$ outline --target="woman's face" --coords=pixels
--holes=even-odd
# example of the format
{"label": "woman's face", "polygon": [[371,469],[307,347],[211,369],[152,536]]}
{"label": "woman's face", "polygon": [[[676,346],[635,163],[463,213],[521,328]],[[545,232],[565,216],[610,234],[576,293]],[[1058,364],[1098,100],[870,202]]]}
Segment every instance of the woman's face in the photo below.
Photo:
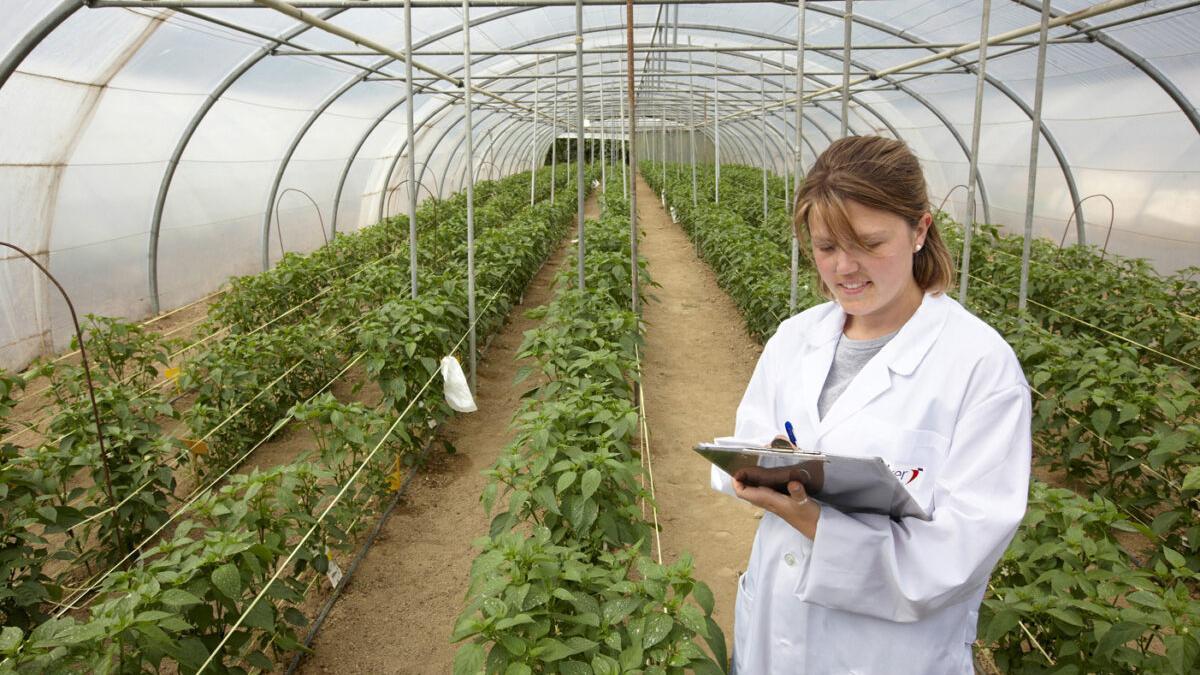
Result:
{"label": "woman's face", "polygon": [[915,248],[923,244],[930,218],[927,214],[914,229],[899,215],[869,207],[847,200],[845,204],[851,225],[866,249],[844,250],[830,234],[824,223],[812,218],[809,223],[813,255],[819,274],[845,312],[864,329],[876,328],[890,332],[903,325],[919,305],[923,294],[913,277],[913,260]]}

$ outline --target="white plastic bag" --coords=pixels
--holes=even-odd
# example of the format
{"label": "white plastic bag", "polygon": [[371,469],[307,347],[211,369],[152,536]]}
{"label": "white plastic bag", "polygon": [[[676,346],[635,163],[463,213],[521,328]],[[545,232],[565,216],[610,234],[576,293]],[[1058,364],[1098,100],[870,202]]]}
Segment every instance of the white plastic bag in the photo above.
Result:
{"label": "white plastic bag", "polygon": [[460,412],[475,412],[477,408],[464,373],[458,361],[452,354],[443,358],[440,363],[441,374],[444,380],[444,393],[446,401],[453,410]]}

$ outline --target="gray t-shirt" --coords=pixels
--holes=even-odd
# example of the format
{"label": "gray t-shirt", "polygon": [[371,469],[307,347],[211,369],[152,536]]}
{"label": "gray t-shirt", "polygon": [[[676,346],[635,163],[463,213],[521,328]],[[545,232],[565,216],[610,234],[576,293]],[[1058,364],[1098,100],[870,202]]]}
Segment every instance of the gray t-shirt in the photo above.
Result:
{"label": "gray t-shirt", "polygon": [[872,339],[858,340],[848,338],[844,334],[840,335],[832,363],[818,400],[818,413],[822,420],[829,409],[845,390],[853,379],[877,352],[899,332],[898,330],[889,334]]}

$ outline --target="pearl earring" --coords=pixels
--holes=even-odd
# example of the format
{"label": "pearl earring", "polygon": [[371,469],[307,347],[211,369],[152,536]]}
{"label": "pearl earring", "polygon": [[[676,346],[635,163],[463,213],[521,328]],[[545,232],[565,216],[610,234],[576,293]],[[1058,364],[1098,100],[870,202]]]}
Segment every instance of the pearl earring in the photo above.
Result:
{"label": "pearl earring", "polygon": [[923,246],[923,244],[920,244],[916,246],[915,252],[920,252]]}

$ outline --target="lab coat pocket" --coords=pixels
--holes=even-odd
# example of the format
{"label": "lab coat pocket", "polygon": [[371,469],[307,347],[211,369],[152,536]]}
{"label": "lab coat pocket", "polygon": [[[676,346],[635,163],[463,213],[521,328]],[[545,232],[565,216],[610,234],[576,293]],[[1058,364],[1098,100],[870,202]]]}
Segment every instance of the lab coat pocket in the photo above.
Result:
{"label": "lab coat pocket", "polygon": [[934,502],[935,488],[949,445],[949,439],[934,431],[907,429],[880,420],[870,426],[885,437],[880,444],[887,450],[880,454],[917,503],[931,514],[936,507]]}
{"label": "lab coat pocket", "polygon": [[749,657],[750,641],[755,603],[754,598],[754,582],[747,571],[738,578],[738,590],[735,602],[734,646],[733,653],[734,657],[744,660]]}

